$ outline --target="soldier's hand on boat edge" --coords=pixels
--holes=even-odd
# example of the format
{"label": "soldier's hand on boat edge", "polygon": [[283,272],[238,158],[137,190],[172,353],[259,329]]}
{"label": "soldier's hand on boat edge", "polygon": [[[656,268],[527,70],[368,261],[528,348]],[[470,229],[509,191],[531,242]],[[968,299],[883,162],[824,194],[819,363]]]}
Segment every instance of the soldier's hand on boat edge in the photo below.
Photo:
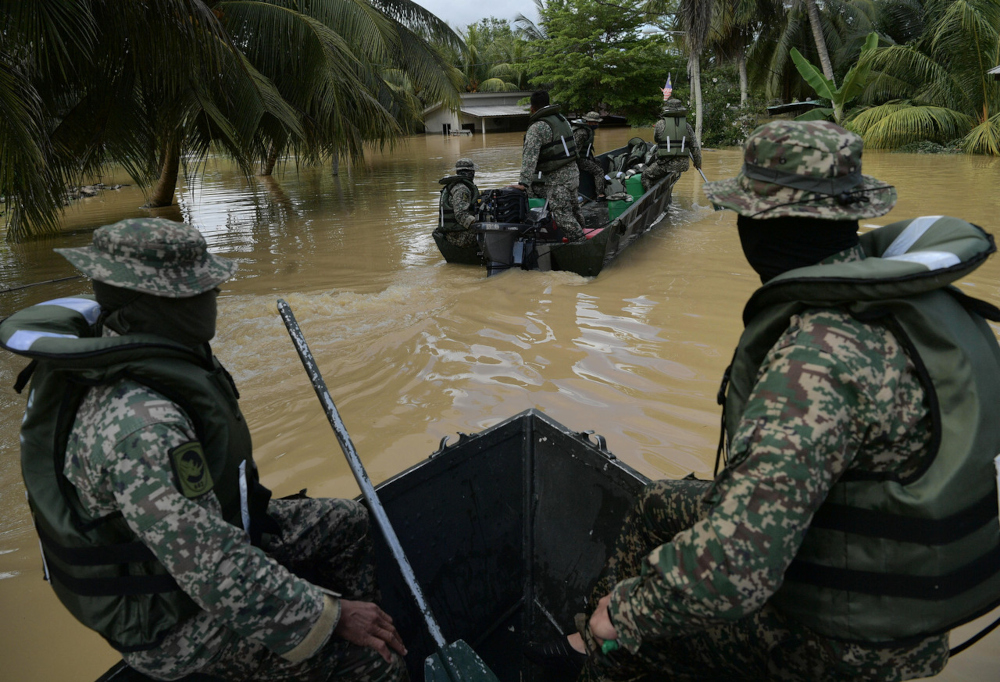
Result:
{"label": "soldier's hand on boat edge", "polygon": [[597,607],[591,617],[589,623],[591,632],[598,640],[602,645],[604,641],[613,640],[617,640],[618,635],[610,619],[608,609],[611,593],[601,598],[598,603]]}
{"label": "soldier's hand on boat edge", "polygon": [[334,634],[354,644],[370,647],[376,650],[387,662],[391,662],[390,648],[402,656],[406,655],[407,651],[393,624],[392,618],[374,603],[340,599],[341,613],[340,618],[334,630]]}

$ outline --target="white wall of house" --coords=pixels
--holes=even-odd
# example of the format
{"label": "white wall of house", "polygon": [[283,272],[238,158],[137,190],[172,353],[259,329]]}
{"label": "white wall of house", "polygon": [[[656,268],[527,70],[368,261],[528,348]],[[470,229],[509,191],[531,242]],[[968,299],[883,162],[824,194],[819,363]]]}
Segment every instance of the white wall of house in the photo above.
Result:
{"label": "white wall of house", "polygon": [[[518,101],[529,96],[530,90],[505,93],[463,93],[462,98],[461,110],[457,112],[451,111],[439,104],[427,108],[424,112],[425,130],[427,134],[445,134],[465,129],[478,134],[482,133],[485,126],[486,133],[523,129],[527,127],[527,107],[518,105]],[[518,110],[524,112],[517,115],[511,115]]]}

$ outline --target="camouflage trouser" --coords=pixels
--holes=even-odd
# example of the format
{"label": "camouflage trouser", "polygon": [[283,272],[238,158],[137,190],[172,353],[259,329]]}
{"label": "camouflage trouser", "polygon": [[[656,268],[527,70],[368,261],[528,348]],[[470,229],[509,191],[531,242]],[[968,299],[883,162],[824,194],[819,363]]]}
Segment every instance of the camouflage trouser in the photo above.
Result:
{"label": "camouflage trouser", "polygon": [[594,181],[596,195],[605,195],[605,172],[600,163],[595,158],[579,158],[577,163],[581,178],[584,173],[592,174]]}
{"label": "camouflage trouser", "polygon": [[580,208],[578,200],[578,179],[568,184],[552,182],[542,184],[536,183],[532,185],[532,196],[548,198],[548,208],[556,224],[571,241],[583,241],[585,237],[582,227],[585,223],[585,219]]}
{"label": "camouflage trouser", "polygon": [[591,653],[577,682],[641,680],[737,680],[803,682],[843,680],[902,680],[935,675],[947,661],[947,638],[931,640],[916,648],[872,648],[838,642],[825,638],[790,620],[768,604],[741,620],[721,624],[680,637],[644,642],[634,656],[621,649],[608,656],[601,654],[586,622],[600,598],[608,594],[619,580],[641,574],[641,565],[651,551],[699,521],[704,511],[700,500],[711,485],[709,481],[675,480],[650,483],[627,515],[620,535],[589,599],[587,616],[578,617],[577,624]]}
{"label": "camouflage trouser", "polygon": [[680,157],[665,161],[657,161],[649,166],[642,172],[641,181],[643,188],[647,191],[661,179],[672,173],[680,174],[690,169],[690,159],[686,157]]}
{"label": "camouflage trouser", "polygon": [[[340,593],[347,599],[377,601],[379,595],[375,579],[367,510],[356,501],[341,499],[305,499],[301,500],[271,500],[268,510],[282,528],[281,538],[266,536],[263,549],[294,573],[316,584]],[[330,680],[362,682],[388,682],[407,679],[405,664],[399,656],[393,654],[393,663],[387,663],[374,649],[354,645],[336,636],[332,636],[323,648],[305,661],[293,664],[254,642],[240,638],[220,653],[202,672],[226,680],[246,682],[326,682]]]}
{"label": "camouflage trouser", "polygon": [[450,232],[443,233],[446,240],[453,245],[460,247],[468,247],[477,245],[477,235],[471,231],[463,230],[464,231]]}

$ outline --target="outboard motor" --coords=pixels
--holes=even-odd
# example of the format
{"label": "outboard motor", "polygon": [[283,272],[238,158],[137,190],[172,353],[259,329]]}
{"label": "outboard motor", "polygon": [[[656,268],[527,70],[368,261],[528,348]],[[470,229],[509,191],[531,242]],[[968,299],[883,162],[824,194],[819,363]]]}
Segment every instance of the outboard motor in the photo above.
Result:
{"label": "outboard motor", "polygon": [[[550,248],[552,243],[562,243],[565,237],[555,224],[546,206],[541,208],[526,209],[523,220],[519,222],[507,222],[484,220],[473,224],[471,229],[478,234],[481,250],[487,266],[487,276],[498,274],[512,267],[528,270],[551,270]],[[481,213],[481,217],[491,218],[499,213],[489,213],[484,209]],[[512,217],[510,213],[501,215]],[[493,190],[497,192],[506,190]]]}

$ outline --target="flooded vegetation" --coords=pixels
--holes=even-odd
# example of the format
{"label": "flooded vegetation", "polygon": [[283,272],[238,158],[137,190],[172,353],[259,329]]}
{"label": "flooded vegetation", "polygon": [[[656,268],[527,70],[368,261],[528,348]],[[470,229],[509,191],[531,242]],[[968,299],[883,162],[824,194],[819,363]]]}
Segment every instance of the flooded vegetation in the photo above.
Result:
{"label": "flooded vegetation", "polygon": [[[742,329],[741,308],[760,281],[742,258],[732,212],[714,212],[700,191],[701,179],[693,169],[679,180],[667,219],[594,280],[559,272],[509,272],[487,280],[482,268],[445,265],[430,236],[437,219],[439,180],[462,155],[474,159],[481,188],[514,182],[520,166],[520,133],[456,138],[416,137],[332,175],[329,168],[284,166],[250,186],[233,167],[211,159],[194,184],[181,185],[176,206],[149,212],[137,187],[125,187],[75,201],[66,211],[60,237],[0,247],[3,288],[71,276],[75,271],[51,248],[87,244],[93,228],[128,217],[154,215],[192,222],[203,231],[214,253],[238,260],[238,276],[223,286],[215,351],[236,378],[264,482],[279,497],[308,487],[310,495],[356,496],[358,491],[277,314],[275,300],[283,296],[292,306],[372,480],[382,481],[430,455],[443,437],[483,429],[525,409],[538,408],[574,430],[596,430],[619,458],[649,477],[711,476],[719,430],[718,383]],[[24,362],[6,353],[0,359],[0,653],[6,680],[93,680],[118,658],[113,649],[72,619],[42,580],[38,543],[30,524],[18,462],[18,428],[25,400],[10,389]],[[1000,198],[995,191],[1000,162],[982,157],[867,153],[864,172],[897,186],[900,202],[888,216],[863,222],[863,230],[920,215],[952,214],[996,232]],[[1000,634],[995,633],[956,659],[938,680],[990,680],[1000,665]],[[6,292],[0,300],[0,316],[42,300],[90,291],[86,280],[78,279]],[[970,294],[1000,305],[1000,261],[995,257],[958,286]],[[704,172],[711,180],[735,175],[742,160],[737,150],[705,152]],[[601,129],[596,146],[605,151],[649,130]],[[974,622],[955,635],[956,643],[978,629]],[[100,178],[108,186],[128,181],[124,176]]]}

